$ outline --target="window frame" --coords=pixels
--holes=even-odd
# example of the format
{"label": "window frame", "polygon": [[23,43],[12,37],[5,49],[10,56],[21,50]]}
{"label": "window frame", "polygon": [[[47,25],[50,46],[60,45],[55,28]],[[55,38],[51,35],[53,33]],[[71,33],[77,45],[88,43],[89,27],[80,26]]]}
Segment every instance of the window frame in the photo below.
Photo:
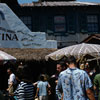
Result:
{"label": "window frame", "polygon": [[[66,25],[66,16],[64,15],[55,15],[53,18],[54,26],[54,30],[55,34],[60,35],[64,35],[61,33],[66,33],[67,30]],[[55,20],[57,16],[59,20],[61,16],[63,18],[64,18],[62,22],[55,21]],[[57,27],[63,26],[63,30],[60,31],[58,28],[58,32],[56,28],[57,26],[59,26]],[[59,34],[60,33],[62,34]]]}
{"label": "window frame", "polygon": [[[88,14],[86,18],[87,22],[87,29],[88,33],[98,33],[99,31],[99,18],[98,14]],[[93,16],[91,17],[95,16],[97,17],[97,22],[94,21],[93,23],[93,21],[89,22],[88,21],[88,16]],[[89,30],[88,25],[90,24],[91,25],[91,29],[95,29],[94,30],[93,32],[93,30]],[[92,24],[93,25],[95,26],[97,23],[97,30],[94,28],[92,28]],[[92,19],[93,18],[91,18],[91,19]]]}

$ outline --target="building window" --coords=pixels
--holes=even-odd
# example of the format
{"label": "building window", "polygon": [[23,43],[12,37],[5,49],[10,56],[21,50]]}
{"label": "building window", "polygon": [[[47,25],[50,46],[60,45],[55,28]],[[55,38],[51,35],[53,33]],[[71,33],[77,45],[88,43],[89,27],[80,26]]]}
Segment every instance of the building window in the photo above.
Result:
{"label": "building window", "polygon": [[88,15],[87,18],[87,26],[88,32],[98,32],[98,16],[96,15]]}
{"label": "building window", "polygon": [[54,28],[55,32],[66,32],[66,25],[65,16],[55,16],[54,19]]}
{"label": "building window", "polygon": [[31,30],[32,30],[32,18],[29,16],[21,16],[20,18],[27,27]]}

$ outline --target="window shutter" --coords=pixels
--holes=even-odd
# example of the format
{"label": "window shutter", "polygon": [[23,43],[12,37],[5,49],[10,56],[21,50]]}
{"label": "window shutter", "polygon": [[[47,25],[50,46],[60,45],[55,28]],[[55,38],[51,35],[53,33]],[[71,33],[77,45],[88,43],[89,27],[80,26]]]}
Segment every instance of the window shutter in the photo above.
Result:
{"label": "window shutter", "polygon": [[53,17],[52,16],[48,16],[47,21],[47,32],[49,35],[55,32],[52,31],[54,31],[53,26],[54,25],[53,22]]}
{"label": "window shutter", "polygon": [[75,32],[75,15],[72,14],[68,16],[68,32],[74,34]]}
{"label": "window shutter", "polygon": [[79,24],[80,28],[80,32],[85,33],[87,32],[87,19],[85,14],[81,14],[79,17],[79,21],[80,23]]}

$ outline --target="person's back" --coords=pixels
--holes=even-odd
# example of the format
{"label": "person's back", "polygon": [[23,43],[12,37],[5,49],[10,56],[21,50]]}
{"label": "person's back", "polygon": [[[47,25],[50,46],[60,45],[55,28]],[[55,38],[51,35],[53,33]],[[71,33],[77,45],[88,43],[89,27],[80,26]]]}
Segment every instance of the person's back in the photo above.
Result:
{"label": "person's back", "polygon": [[[73,69],[68,68],[68,69],[62,72],[61,73],[59,77],[61,82],[62,82],[62,87],[64,95],[64,100],[86,100],[87,96],[86,98],[86,93],[85,92],[87,91],[84,91],[88,88],[92,87],[91,81],[90,83],[88,80],[88,76],[86,72],[77,68]],[[59,87],[59,82],[58,84],[58,89]]]}
{"label": "person's back", "polygon": [[39,89],[39,96],[46,96],[47,94],[47,92],[48,82],[40,81],[37,86]]}
{"label": "person's back", "polygon": [[39,93],[39,100],[48,100],[48,90],[50,87],[49,83],[46,81],[44,81],[44,76],[42,74],[40,77],[40,81],[38,82],[37,87],[36,97],[37,97]]}
{"label": "person's back", "polygon": [[33,75],[32,77],[32,72],[30,68],[30,66],[26,65],[18,67],[17,72],[17,76],[19,80],[20,78],[20,82],[17,88],[14,93],[14,97],[15,95],[17,99],[20,100],[34,100],[34,87],[32,83],[32,79]]}
{"label": "person's back", "polygon": [[21,81],[18,87],[14,93],[14,94],[17,98],[19,100],[33,100],[34,98],[34,94],[33,96],[34,92],[34,87],[31,82],[27,82]]}
{"label": "person's back", "polygon": [[93,93],[90,88],[92,87],[92,84],[90,79],[88,75],[85,71],[81,70],[76,67],[76,59],[72,56],[68,58],[68,64],[69,68],[66,70],[60,73],[57,86],[56,88],[56,92],[58,96],[58,97],[60,100],[62,96],[63,98],[63,100],[87,100],[87,95],[90,100],[95,100]]}

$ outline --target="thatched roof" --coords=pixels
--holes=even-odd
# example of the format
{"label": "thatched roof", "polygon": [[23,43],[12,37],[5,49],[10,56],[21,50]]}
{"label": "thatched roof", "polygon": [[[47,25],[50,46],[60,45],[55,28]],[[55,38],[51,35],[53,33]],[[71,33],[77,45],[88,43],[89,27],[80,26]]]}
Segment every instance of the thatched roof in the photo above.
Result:
{"label": "thatched roof", "polygon": [[41,60],[45,59],[45,56],[48,55],[48,54],[53,52],[57,50],[58,49],[29,49],[31,48],[26,49],[12,48],[0,48],[0,50],[1,50],[15,57],[19,60]]}

